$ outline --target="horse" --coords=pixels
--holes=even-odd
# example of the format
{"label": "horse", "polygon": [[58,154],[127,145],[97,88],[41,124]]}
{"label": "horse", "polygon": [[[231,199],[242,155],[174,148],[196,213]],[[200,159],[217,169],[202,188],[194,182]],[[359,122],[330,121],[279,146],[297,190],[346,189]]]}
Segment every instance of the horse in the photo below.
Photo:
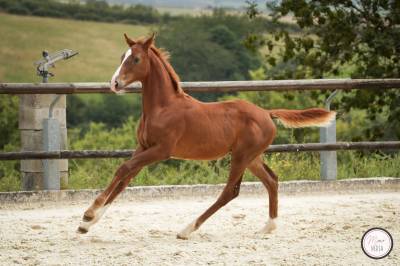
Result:
{"label": "horse", "polygon": [[217,199],[209,208],[177,234],[178,239],[188,239],[189,235],[196,230],[212,215],[223,206],[238,196],[243,176],[246,169],[259,178],[268,192],[269,200],[269,218],[260,233],[271,233],[276,227],[276,219],[278,215],[278,176],[264,163],[262,155],[272,142],[276,134],[276,127],[272,118],[279,119],[284,126],[289,127],[325,126],[335,119],[335,113],[321,108],[312,108],[301,110],[288,110],[284,109],[266,110],[244,100],[235,100],[205,103],[198,100],[185,93],[180,86],[180,79],[169,62],[168,54],[163,50],[154,45],[155,33],[151,37],[134,40],[124,34],[125,40],[129,48],[122,56],[120,65],[112,77],[110,85],[111,92],[120,93],[132,82],[142,82],[142,112],[137,132],[138,145],[131,158],[120,165],[111,182],[97,197],[85,212],[77,231],[79,233],[87,233],[90,227],[98,221],[113,201],[128,185],[131,179],[135,177],[144,166],[172,158],[196,160],[214,160],[231,153],[230,170],[226,185]]}

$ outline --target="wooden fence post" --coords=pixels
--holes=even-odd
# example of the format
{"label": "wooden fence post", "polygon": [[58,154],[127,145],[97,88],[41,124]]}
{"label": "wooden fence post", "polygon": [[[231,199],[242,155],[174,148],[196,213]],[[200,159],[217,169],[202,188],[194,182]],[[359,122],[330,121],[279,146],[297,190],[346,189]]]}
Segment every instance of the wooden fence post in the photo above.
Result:
{"label": "wooden fence post", "polygon": [[[55,96],[54,94],[32,94],[30,95],[20,95],[19,116],[19,127],[21,135],[21,151],[43,151],[43,120],[49,117],[49,107]],[[34,190],[43,189],[43,160],[22,160],[21,163],[22,185],[22,190]],[[63,95],[53,109],[53,117],[58,120],[60,127],[61,149],[67,149],[66,107],[66,96]],[[68,160],[62,159],[64,160],[59,160],[59,168],[61,180],[61,185],[64,186],[68,183]]]}

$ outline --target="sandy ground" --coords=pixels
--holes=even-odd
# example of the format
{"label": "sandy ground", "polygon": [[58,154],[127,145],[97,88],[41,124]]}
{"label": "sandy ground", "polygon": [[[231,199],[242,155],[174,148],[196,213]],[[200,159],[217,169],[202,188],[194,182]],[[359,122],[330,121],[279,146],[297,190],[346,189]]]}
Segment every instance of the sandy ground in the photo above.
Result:
{"label": "sandy ground", "polygon": [[[280,196],[280,217],[278,221],[278,230],[268,236],[255,233],[263,226],[267,219],[266,196],[240,196],[212,217],[188,240],[180,240],[175,238],[177,232],[190,222],[213,202],[214,198],[187,198],[179,200],[166,200],[131,202],[120,201],[113,204],[99,223],[92,227],[87,235],[77,235],[75,231],[79,223],[81,215],[90,202],[39,203],[30,205],[0,205],[0,265],[24,264],[31,265],[215,265],[400,265],[400,195],[396,193],[383,193],[330,195]],[[364,231],[375,226],[385,227],[394,237],[394,248],[389,256],[381,260],[373,260],[364,255],[360,247],[360,241]]]}

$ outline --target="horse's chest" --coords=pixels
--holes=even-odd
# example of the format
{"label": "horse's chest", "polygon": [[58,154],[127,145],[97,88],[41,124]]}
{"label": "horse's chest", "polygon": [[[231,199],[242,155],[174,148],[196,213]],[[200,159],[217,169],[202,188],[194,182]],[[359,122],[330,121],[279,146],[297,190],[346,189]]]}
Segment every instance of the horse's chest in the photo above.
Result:
{"label": "horse's chest", "polygon": [[153,124],[149,120],[141,119],[138,130],[137,134],[138,140],[141,145],[146,148],[153,146],[156,142],[156,137],[154,133],[157,132]]}

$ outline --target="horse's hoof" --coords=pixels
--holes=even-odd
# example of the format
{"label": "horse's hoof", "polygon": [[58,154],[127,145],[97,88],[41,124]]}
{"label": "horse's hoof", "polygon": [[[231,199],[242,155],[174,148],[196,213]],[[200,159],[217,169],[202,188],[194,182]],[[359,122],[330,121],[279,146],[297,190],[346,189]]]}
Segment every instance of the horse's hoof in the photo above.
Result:
{"label": "horse's hoof", "polygon": [[76,232],[80,234],[85,234],[89,231],[87,229],[82,227],[78,227],[78,228]]}
{"label": "horse's hoof", "polygon": [[184,240],[188,240],[188,236],[186,235],[184,235],[180,233],[178,233],[176,237],[178,239]]}

